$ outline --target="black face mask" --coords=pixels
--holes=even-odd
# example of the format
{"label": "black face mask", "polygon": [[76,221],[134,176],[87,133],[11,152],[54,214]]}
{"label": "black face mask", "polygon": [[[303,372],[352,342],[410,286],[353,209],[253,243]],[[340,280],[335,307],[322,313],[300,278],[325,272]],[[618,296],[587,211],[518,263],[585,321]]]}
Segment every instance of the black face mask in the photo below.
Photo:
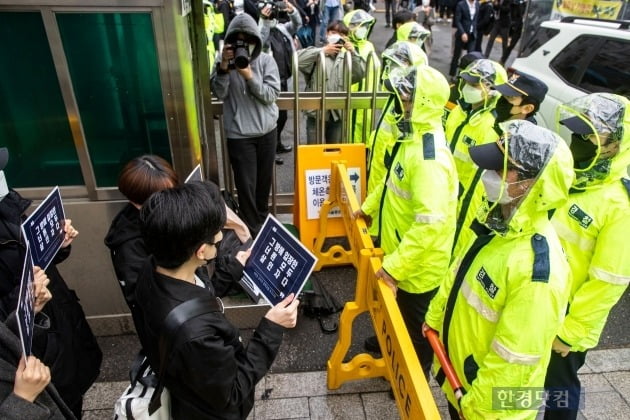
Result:
{"label": "black face mask", "polygon": [[501,96],[496,104],[495,111],[497,115],[496,122],[502,122],[506,121],[512,117],[511,111],[514,105],[507,101],[506,97]]}
{"label": "black face mask", "polygon": [[570,149],[574,159],[574,167],[577,168],[588,166],[597,153],[597,146],[589,140],[585,140],[583,136],[573,133],[571,139]]}

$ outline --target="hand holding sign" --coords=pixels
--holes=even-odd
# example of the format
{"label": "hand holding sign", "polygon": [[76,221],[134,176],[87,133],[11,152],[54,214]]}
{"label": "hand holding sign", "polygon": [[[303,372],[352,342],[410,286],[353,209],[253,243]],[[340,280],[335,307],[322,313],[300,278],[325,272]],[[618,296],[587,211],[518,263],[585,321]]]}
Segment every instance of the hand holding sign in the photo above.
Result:
{"label": "hand holding sign", "polygon": [[65,219],[64,232],[64,239],[61,245],[61,248],[65,248],[70,245],[73,240],[80,233],[72,226],[72,222],[71,219]]}
{"label": "hand holding sign", "polygon": [[20,360],[19,364],[17,368],[14,383],[13,393],[19,397],[32,403],[51,381],[50,369],[34,356],[29,356],[27,361],[24,356]]}
{"label": "hand holding sign", "polygon": [[52,295],[47,286],[50,281],[46,274],[44,270],[39,267],[35,266],[33,269],[34,277],[33,284],[34,282],[34,313],[37,314],[42,310],[46,303],[52,299]]}
{"label": "hand holding sign", "polygon": [[294,299],[295,294],[291,293],[290,295],[269,310],[265,316],[268,319],[273,322],[286,328],[291,328],[295,327],[297,320],[298,307],[299,303],[299,299]]}

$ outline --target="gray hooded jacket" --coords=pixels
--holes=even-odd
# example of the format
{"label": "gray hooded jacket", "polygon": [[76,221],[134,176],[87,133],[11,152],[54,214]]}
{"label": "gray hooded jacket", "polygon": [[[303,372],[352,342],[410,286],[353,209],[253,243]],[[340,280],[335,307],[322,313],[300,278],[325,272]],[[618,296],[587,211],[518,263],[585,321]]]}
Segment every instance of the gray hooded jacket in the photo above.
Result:
{"label": "gray hooded jacket", "polygon": [[257,24],[252,17],[246,14],[240,14],[233,19],[227,29],[225,39],[226,44],[234,43],[236,33],[244,33],[256,39],[256,45],[250,57],[250,64],[253,74],[253,78],[247,82],[236,70],[230,69],[226,74],[219,71],[219,61],[211,80],[212,88],[217,97],[224,102],[223,111],[224,127],[227,138],[247,138],[263,136],[273,130],[277,126],[278,108],[275,103],[280,91],[280,80],[277,66],[273,58],[267,54],[261,54],[262,43]]}

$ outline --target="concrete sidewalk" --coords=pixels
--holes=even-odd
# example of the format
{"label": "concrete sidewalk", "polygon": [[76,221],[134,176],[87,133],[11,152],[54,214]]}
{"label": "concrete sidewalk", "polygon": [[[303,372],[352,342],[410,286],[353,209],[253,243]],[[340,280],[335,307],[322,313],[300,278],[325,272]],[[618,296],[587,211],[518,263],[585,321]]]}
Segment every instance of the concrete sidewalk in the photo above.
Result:
{"label": "concrete sidewalk", "polygon": [[[384,380],[379,378],[355,381],[343,385],[339,390],[329,391],[326,386],[326,371],[269,374],[257,385],[255,407],[248,419],[257,420],[286,419],[303,419],[378,420],[398,418],[395,402],[389,397],[389,384]],[[577,419],[597,420],[624,419],[630,418],[630,347],[620,349],[594,350],[588,353],[585,366],[580,370],[580,377],[585,391],[584,406]],[[129,383],[125,381],[116,382],[96,382],[84,398],[84,420],[112,418],[114,403]],[[446,400],[437,385],[432,381],[431,389],[443,419],[449,418]]]}

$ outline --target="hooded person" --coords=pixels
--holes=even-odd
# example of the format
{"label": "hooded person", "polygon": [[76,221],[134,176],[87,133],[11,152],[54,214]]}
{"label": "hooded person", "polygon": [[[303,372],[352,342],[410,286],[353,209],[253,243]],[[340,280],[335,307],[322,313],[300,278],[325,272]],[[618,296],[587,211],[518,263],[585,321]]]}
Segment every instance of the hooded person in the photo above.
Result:
{"label": "hooded person", "polygon": [[[326,44],[321,47],[309,47],[298,51],[299,70],[305,77],[307,91],[318,91],[322,89],[326,92],[344,92],[351,87],[346,85],[345,71],[345,56],[349,53],[352,65],[351,85],[361,82],[365,77],[366,66],[365,61],[357,52],[353,44],[350,40],[348,27],[341,21],[336,20],[330,23],[326,29]],[[314,110],[305,110],[306,120],[307,140],[309,144],[319,143],[316,133],[320,118],[324,118],[325,123],[323,137],[326,143],[341,143],[343,136],[344,111],[340,109],[329,109],[321,116],[322,111]],[[324,70],[322,70],[320,63],[320,55],[322,51],[325,57]],[[323,79],[325,87],[318,86]],[[325,70],[325,75],[320,73]]]}
{"label": "hooded person", "polygon": [[431,36],[431,32],[418,23],[413,21],[402,24],[396,31],[397,39],[399,41],[407,41],[415,43],[422,48],[424,46],[424,42]]}
{"label": "hooded person", "polygon": [[[371,192],[380,184],[386,173],[384,162],[386,148],[399,136],[397,124],[402,117],[402,110],[395,93],[390,90],[390,94],[374,130],[367,141],[368,157],[367,167],[368,179],[367,194]],[[398,41],[388,48],[382,54],[382,60],[384,65],[381,79],[385,82],[393,70],[397,68],[409,68],[428,63],[426,55],[419,46],[407,41]],[[373,235],[378,234],[372,227]],[[383,88],[389,90],[384,86]]]}
{"label": "hooded person", "polygon": [[268,203],[277,143],[277,122],[279,113],[276,103],[280,90],[280,80],[278,68],[274,58],[267,54],[261,54],[262,43],[257,24],[249,14],[239,14],[231,21],[225,34],[225,43],[220,60],[212,77],[212,88],[217,97],[223,101],[223,120],[228,152],[238,194],[239,207],[242,218],[255,236],[268,214]]}
{"label": "hooded person", "polygon": [[[572,132],[571,149],[575,162],[576,181],[565,205],[556,211],[551,220],[567,255],[572,274],[567,315],[555,338],[545,385],[549,396],[545,418],[575,419],[578,411],[581,387],[577,372],[584,363],[587,351],[597,345],[609,313],[622,296],[630,283],[630,247],[626,244],[630,232],[630,181],[627,170],[630,160],[630,115],[627,98],[609,93],[594,93],[560,106],[559,122]],[[553,398],[555,393],[565,393],[568,398]],[[558,405],[560,401],[566,402],[564,408]]]}
{"label": "hooded person", "polygon": [[455,159],[460,186],[457,223],[455,237],[455,245],[457,249],[460,234],[466,235],[473,234],[469,227],[475,217],[483,195],[483,189],[480,183],[481,172],[477,166],[471,159],[469,153],[469,148],[473,146],[494,143],[498,135],[493,128],[495,124],[494,106],[501,95],[491,88],[495,85],[505,83],[508,78],[505,70],[499,63],[486,59],[472,61],[458,76],[465,82],[461,85],[461,94],[457,106],[450,112],[445,125],[446,135]]}
{"label": "hooded person", "polygon": [[[465,83],[464,79],[457,77],[455,79],[450,85],[451,92],[445,110],[444,121],[445,123],[451,110],[458,104],[466,107],[465,103],[461,100],[461,90]],[[457,75],[475,61],[481,59],[486,59],[480,51],[473,51],[462,56],[459,61],[457,71]]]}
{"label": "hooded person", "polygon": [[[479,234],[467,244],[465,252],[453,256],[448,274],[430,305],[423,330],[430,328],[438,332],[454,370],[462,383],[464,394],[458,401],[437,360],[434,369],[435,378],[446,393],[452,418],[457,418],[459,409],[465,419],[507,418],[534,419],[544,397],[537,391],[543,384],[553,339],[562,321],[566,309],[570,271],[559,239],[549,219],[550,212],[564,205],[574,178],[571,155],[565,142],[557,134],[526,121],[519,120],[503,123],[504,135],[495,142],[471,147],[470,155],[475,164],[484,169],[483,182],[487,198],[475,228]],[[515,397],[509,398],[516,390],[530,392],[530,407],[517,406]],[[505,399],[497,400],[498,396],[506,394]]]}
{"label": "hooded person", "polygon": [[[369,57],[375,52],[375,47],[368,39],[372,31],[376,19],[364,10],[359,9],[349,12],[344,16],[343,21],[349,29],[349,39],[354,46],[356,52],[363,60],[366,64],[370,61]],[[352,111],[350,120],[351,126],[352,143],[366,143],[366,136],[369,136],[372,126],[372,114],[369,109],[359,109]],[[353,84],[351,88],[352,92],[371,92],[374,88],[375,79],[378,75],[373,71],[380,66],[376,54],[372,55],[376,61],[367,69],[364,77],[358,82]]]}
{"label": "hooded person", "polygon": [[457,202],[457,177],[454,162],[446,141],[441,121],[442,111],[449,94],[448,82],[440,72],[425,64],[405,68],[399,67],[391,70],[386,84],[396,99],[402,114],[396,126],[398,130],[389,138],[386,156],[386,174],[378,187],[367,196],[356,216],[363,216],[377,227],[380,246],[385,254],[382,267],[376,274],[393,290],[402,315],[427,379],[434,351],[422,336],[418,326],[422,325],[429,302],[436,292],[450,261]]}

